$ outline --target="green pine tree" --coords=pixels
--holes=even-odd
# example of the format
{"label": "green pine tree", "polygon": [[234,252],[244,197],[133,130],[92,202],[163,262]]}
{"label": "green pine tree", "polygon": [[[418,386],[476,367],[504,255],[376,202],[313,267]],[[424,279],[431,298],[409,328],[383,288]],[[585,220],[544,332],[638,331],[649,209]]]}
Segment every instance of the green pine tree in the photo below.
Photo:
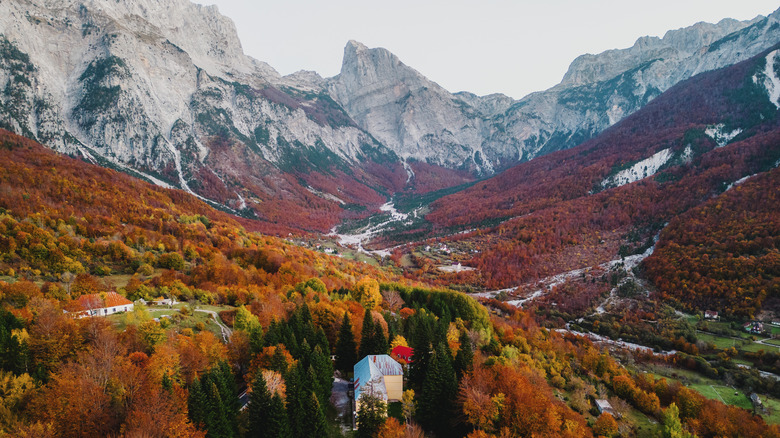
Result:
{"label": "green pine tree", "polygon": [[300,362],[303,368],[308,368],[311,363],[312,353],[312,349],[308,341],[304,339],[300,347],[299,352],[297,358]]}
{"label": "green pine tree", "polygon": [[234,436],[238,434],[237,416],[241,408],[237,386],[229,364],[223,360],[216,368],[211,371],[217,380],[226,420],[229,427]]}
{"label": "green pine tree", "polygon": [[359,407],[357,414],[358,438],[372,438],[376,436],[379,429],[384,423],[387,417],[387,403],[377,395],[371,386],[370,381],[364,388],[358,401]]}
{"label": "green pine tree", "polygon": [[432,316],[422,310],[409,318],[410,322],[410,332],[408,337],[413,354],[409,369],[409,381],[416,387],[421,387],[428,371],[432,352],[433,325],[435,321]]}
{"label": "green pine tree", "polygon": [[389,346],[387,338],[384,336],[384,332],[383,328],[381,324],[375,324],[373,337],[372,342],[372,347],[373,349],[371,354],[387,354],[388,352]]}
{"label": "green pine tree", "polygon": [[279,344],[277,344],[274,354],[271,360],[270,369],[278,372],[284,376],[288,373],[287,365],[287,361],[286,357],[283,352],[282,348],[284,348]]}
{"label": "green pine tree", "polygon": [[367,355],[373,354],[374,348],[374,324],[372,315],[370,310],[366,309],[365,311],[361,334],[361,340],[358,355],[358,360],[362,360]]}
{"label": "green pine tree", "polygon": [[310,414],[305,411],[304,402],[305,398],[304,379],[301,375],[301,369],[300,364],[294,364],[285,377],[286,389],[286,409],[292,436],[297,437],[307,436],[302,433],[302,426],[306,416]]}
{"label": "green pine tree", "polygon": [[272,397],[268,389],[264,378],[261,371],[257,370],[256,375],[252,383],[252,391],[249,398],[248,415],[248,429],[245,437],[254,438],[267,437],[266,432],[268,428]]}
{"label": "green pine tree", "polygon": [[319,401],[315,393],[311,392],[304,400],[303,409],[305,413],[304,420],[302,424],[301,431],[303,437],[328,437],[328,429],[327,422]]}
{"label": "green pine tree", "polygon": [[459,382],[463,375],[471,371],[473,359],[473,351],[471,346],[471,342],[466,331],[463,331],[460,336],[460,348],[455,359],[454,366]]}
{"label": "green pine tree", "polygon": [[207,402],[206,397],[202,389],[200,379],[196,377],[193,381],[189,388],[188,409],[189,417],[193,424],[200,427],[200,426],[205,424],[205,419],[206,415],[205,410]]}
{"label": "green pine tree", "polygon": [[235,435],[231,426],[228,412],[219,391],[217,383],[211,379],[206,387],[206,396],[207,400],[204,427],[207,429],[207,438],[231,438]]}
{"label": "green pine tree", "polygon": [[248,410],[249,422],[248,429],[245,436],[248,438],[273,438],[282,437],[286,438],[290,436],[289,426],[284,403],[278,394],[271,394],[268,389],[262,374],[259,369],[253,383]]}
{"label": "green pine tree", "polygon": [[450,436],[452,428],[451,419],[454,415],[453,403],[457,396],[458,386],[456,375],[452,364],[452,360],[448,349],[444,343],[439,343],[430,361],[430,367],[423,384],[419,399],[418,415],[423,426],[431,430],[438,436]]}
{"label": "green pine tree", "polygon": [[271,400],[271,406],[268,413],[267,432],[266,436],[278,438],[288,438],[292,437],[290,429],[289,422],[284,402],[279,394],[274,394]]}
{"label": "green pine tree", "polygon": [[281,334],[281,330],[280,325],[275,318],[270,322],[270,323],[266,332],[264,336],[264,344],[267,346],[276,345],[282,342],[283,338]]}
{"label": "green pine tree", "polygon": [[348,372],[352,371],[354,366],[358,360],[356,353],[357,347],[352,330],[352,325],[347,311],[345,313],[344,318],[340,329],[335,351],[336,359],[336,368],[342,372],[345,377]]}
{"label": "green pine tree", "polygon": [[323,405],[327,403],[331,396],[333,381],[333,368],[332,361],[323,352],[319,345],[314,348],[311,364],[317,377],[319,390],[318,395],[320,401]]}
{"label": "green pine tree", "polygon": [[327,336],[323,328],[319,326],[314,337],[314,341],[311,345],[314,347],[319,346],[323,352],[326,356],[330,356],[331,349],[329,343]]}
{"label": "green pine tree", "polygon": [[261,352],[265,345],[262,327],[260,325],[256,325],[251,328],[249,332],[249,340],[250,350],[253,356]]}

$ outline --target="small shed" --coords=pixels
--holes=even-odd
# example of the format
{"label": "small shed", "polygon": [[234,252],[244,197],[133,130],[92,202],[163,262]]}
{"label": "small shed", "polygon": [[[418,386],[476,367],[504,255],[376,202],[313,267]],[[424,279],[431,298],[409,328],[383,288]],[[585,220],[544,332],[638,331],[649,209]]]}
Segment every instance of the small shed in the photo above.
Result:
{"label": "small shed", "polygon": [[757,393],[751,393],[750,395],[750,399],[754,407],[755,408],[759,408],[763,407],[762,401],[761,400]]}
{"label": "small shed", "polygon": [[607,413],[608,413],[614,416],[615,413],[613,408],[607,399],[597,399],[595,400],[596,406],[600,414]]}
{"label": "small shed", "polygon": [[719,313],[716,311],[710,310],[706,310],[704,315],[705,319],[712,319],[716,320],[719,319]]}

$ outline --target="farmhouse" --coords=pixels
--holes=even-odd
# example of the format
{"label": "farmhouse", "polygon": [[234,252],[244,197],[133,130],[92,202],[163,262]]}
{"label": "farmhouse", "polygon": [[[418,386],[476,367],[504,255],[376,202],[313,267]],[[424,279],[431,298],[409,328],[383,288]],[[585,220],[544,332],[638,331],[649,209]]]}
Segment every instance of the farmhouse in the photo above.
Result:
{"label": "farmhouse", "polygon": [[82,295],[68,306],[68,310],[73,313],[78,317],[105,316],[120,312],[125,312],[133,310],[134,306],[133,302],[115,292],[109,292],[107,293]]}
{"label": "farmhouse", "polygon": [[710,310],[706,310],[704,315],[705,319],[719,319],[719,313],[716,311]]}
{"label": "farmhouse", "polygon": [[[368,355],[360,361],[354,366],[354,400],[359,401],[361,393],[367,391],[370,384],[374,393],[386,402],[400,401],[403,393],[403,370],[401,364],[391,358],[389,355],[384,354],[382,355]],[[359,409],[359,402],[357,408]]]}
{"label": "farmhouse", "polygon": [[756,321],[752,321],[743,325],[744,330],[750,333],[756,334],[760,334],[764,332],[764,327],[763,323]]}

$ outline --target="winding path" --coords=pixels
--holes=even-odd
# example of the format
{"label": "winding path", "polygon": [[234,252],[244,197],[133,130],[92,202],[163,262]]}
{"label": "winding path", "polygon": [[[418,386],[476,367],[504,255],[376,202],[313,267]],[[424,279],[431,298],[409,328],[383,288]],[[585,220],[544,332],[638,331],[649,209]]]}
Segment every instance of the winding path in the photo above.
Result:
{"label": "winding path", "polygon": [[195,309],[196,312],[201,312],[210,314],[218,326],[220,327],[224,343],[227,342],[232,336],[232,330],[223,324],[220,319],[218,314],[214,311],[202,309]]}

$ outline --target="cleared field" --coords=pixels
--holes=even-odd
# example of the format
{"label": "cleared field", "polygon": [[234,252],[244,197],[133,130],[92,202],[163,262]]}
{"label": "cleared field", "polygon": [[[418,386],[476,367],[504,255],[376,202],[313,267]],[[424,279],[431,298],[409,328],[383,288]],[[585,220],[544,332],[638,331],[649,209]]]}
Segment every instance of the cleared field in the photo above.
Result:
{"label": "cleared field", "polygon": [[779,400],[761,395],[760,397],[764,405],[767,409],[768,413],[762,416],[767,423],[774,424],[780,424],[780,400]]}
{"label": "cleared field", "polygon": [[752,342],[747,344],[737,347],[738,350],[752,352],[757,352],[763,350],[769,352],[775,352],[780,350],[780,347],[771,345],[766,345]]}
{"label": "cleared field", "polygon": [[743,392],[727,386],[704,384],[694,384],[689,387],[701,393],[705,397],[721,401],[727,404],[737,406],[748,410],[752,409],[752,404],[747,395]]}
{"label": "cleared field", "polygon": [[658,436],[661,429],[660,424],[639,411],[631,408],[627,416],[631,422],[636,426],[636,436],[639,438],[655,438]]}
{"label": "cleared field", "polygon": [[719,336],[713,334],[707,333],[698,332],[696,335],[698,339],[705,342],[714,344],[717,348],[722,349],[733,347],[738,348],[736,344],[740,342],[732,338]]}
{"label": "cleared field", "polygon": [[[202,312],[195,312],[190,315],[184,315],[179,310],[186,305],[180,303],[172,308],[160,308],[150,307],[144,308],[145,312],[140,313],[136,312],[118,313],[107,317],[119,330],[123,330],[129,325],[134,325],[149,319],[168,317],[167,323],[170,324],[167,328],[173,328],[179,331],[188,328],[197,333],[199,324],[202,324],[203,330],[212,332],[218,339],[222,339],[221,329],[217,323],[212,319],[210,314]],[[229,307],[205,306],[200,306],[200,308],[217,311],[229,309]]]}

